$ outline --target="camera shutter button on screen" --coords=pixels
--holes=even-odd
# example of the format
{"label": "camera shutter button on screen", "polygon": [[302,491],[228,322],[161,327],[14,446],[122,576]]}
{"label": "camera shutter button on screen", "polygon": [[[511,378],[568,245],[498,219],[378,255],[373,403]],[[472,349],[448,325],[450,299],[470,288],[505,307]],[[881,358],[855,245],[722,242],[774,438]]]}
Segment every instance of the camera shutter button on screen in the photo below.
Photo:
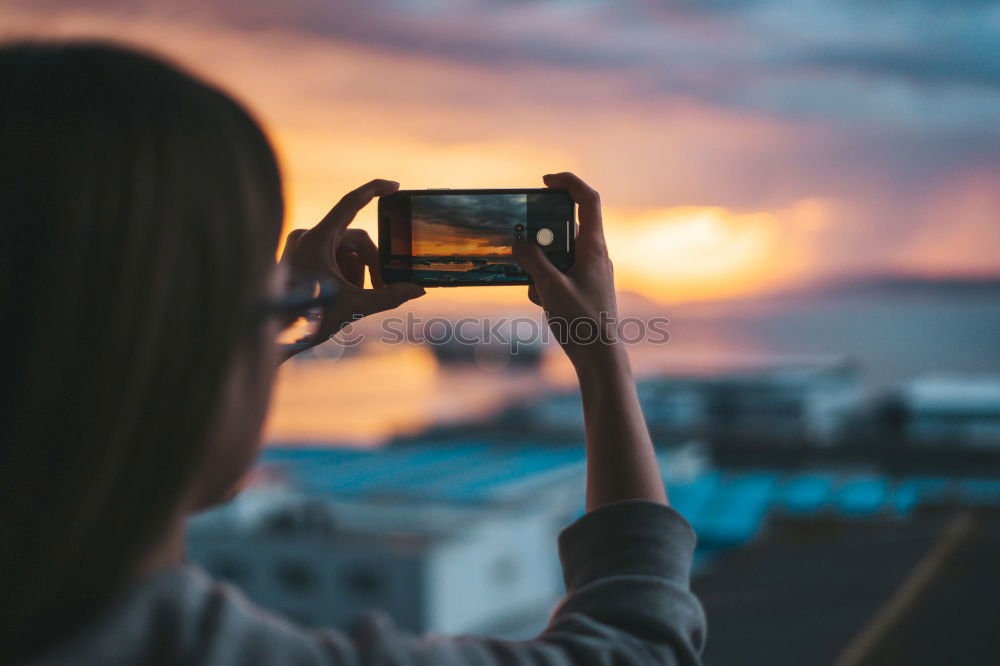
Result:
{"label": "camera shutter button on screen", "polygon": [[554,233],[548,228],[540,228],[536,234],[536,240],[540,246],[549,246],[554,240]]}

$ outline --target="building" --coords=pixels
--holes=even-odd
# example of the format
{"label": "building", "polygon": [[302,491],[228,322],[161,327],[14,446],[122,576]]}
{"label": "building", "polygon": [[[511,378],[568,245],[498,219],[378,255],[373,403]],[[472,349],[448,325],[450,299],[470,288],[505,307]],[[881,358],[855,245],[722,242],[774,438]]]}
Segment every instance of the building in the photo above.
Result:
{"label": "building", "polygon": [[[741,362],[696,370],[684,369],[638,380],[638,392],[650,430],[658,442],[682,441],[692,437],[707,439],[719,446],[759,445],[772,446],[804,445],[833,446],[844,440],[866,400],[857,366],[849,360],[841,358],[774,359],[745,359]],[[557,433],[582,433],[583,414],[578,391],[567,391],[515,406],[500,418],[499,422],[515,422],[526,428]]]}
{"label": "building", "polygon": [[1000,377],[983,377],[952,375],[926,375],[899,386],[892,400],[905,443],[915,445],[972,448],[1000,450]]}
{"label": "building", "polygon": [[[377,450],[302,448],[270,448],[264,454],[252,486],[231,503],[196,517],[190,524],[189,556],[216,576],[238,585],[252,600],[310,625],[347,627],[360,615],[374,608],[388,613],[402,626],[414,631],[490,633],[523,614],[547,613],[564,590],[556,549],[556,534],[584,511],[584,454],[582,446],[554,448],[531,445],[517,449],[485,442],[461,444],[417,445]],[[700,474],[704,462],[695,447],[666,454],[662,459],[673,480]]]}
{"label": "building", "polygon": [[[584,511],[584,447],[531,445],[516,448],[502,442],[468,440],[464,443],[418,444],[375,450],[281,447],[266,450],[252,486],[231,503],[191,520],[188,555],[215,576],[234,582],[254,601],[308,624],[346,628],[363,613],[376,608],[389,614],[402,626],[414,631],[526,636],[539,629],[564,588],[557,560],[556,535]],[[698,443],[690,443],[659,454],[672,506],[688,519],[700,538],[694,570],[709,571],[720,554],[756,541],[775,517],[785,519],[858,522],[905,520],[921,507],[1000,506],[1000,484],[991,478],[945,477],[895,478],[867,469],[712,469]]]}

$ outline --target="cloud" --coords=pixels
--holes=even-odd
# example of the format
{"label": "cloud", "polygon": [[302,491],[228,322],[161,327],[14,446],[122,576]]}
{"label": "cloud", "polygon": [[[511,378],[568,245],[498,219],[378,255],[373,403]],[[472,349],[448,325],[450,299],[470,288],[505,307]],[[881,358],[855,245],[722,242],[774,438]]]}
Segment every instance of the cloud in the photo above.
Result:
{"label": "cloud", "polygon": [[[122,36],[158,48],[234,90],[269,124],[284,158],[295,225],[319,218],[340,193],[375,176],[401,180],[405,187],[519,187],[537,185],[543,171],[575,169],[599,188],[606,203],[626,211],[608,222],[625,228],[647,218],[641,213],[687,206],[724,209],[728,215],[776,215],[804,200],[824,200],[829,225],[793,244],[815,274],[861,271],[887,266],[961,270],[964,265],[1000,269],[1000,259],[986,243],[961,240],[990,238],[995,198],[968,195],[969,183],[993,182],[1000,169],[999,3],[995,2],[714,2],[518,2],[439,0],[415,2],[311,0],[143,3],[97,0],[84,10],[66,0],[8,0],[0,14],[5,30]],[[791,227],[780,223],[768,238],[771,264],[781,262],[781,244]],[[368,212],[358,222],[374,229]]]}
{"label": "cloud", "polygon": [[468,253],[470,248],[492,251],[510,246],[516,223],[525,223],[527,214],[526,195],[451,195],[414,195],[411,199],[414,243],[422,247],[461,248],[452,252]]}
{"label": "cloud", "polygon": [[850,50],[824,49],[804,56],[801,60],[803,64],[825,68],[851,70],[871,77],[888,76],[922,84],[945,85],[949,86],[960,85],[982,86],[990,88],[1000,88],[1000,61],[961,53],[902,52],[884,49]]}

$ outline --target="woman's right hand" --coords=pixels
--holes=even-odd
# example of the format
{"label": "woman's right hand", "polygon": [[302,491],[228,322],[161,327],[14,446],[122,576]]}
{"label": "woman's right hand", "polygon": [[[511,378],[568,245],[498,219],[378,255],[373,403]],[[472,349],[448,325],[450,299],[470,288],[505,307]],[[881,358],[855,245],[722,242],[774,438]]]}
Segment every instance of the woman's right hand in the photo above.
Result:
{"label": "woman's right hand", "polygon": [[[555,267],[537,246],[523,241],[516,242],[515,256],[535,282],[529,289],[529,298],[544,308],[551,327],[574,365],[580,382],[586,435],[587,463],[587,510],[620,501],[635,499],[666,503],[667,499],[652,443],[644,420],[627,354],[616,336],[617,312],[612,266],[604,240],[599,195],[572,173],[563,173],[544,176],[546,186],[567,190],[579,206],[580,229],[574,266],[565,275]],[[589,338],[581,329],[590,328]]]}
{"label": "woman's right hand", "polygon": [[527,293],[530,300],[543,308],[555,336],[577,368],[604,357],[618,347],[616,332],[617,308],[612,265],[604,238],[600,198],[597,192],[573,173],[557,173],[543,176],[546,187],[566,190],[578,205],[579,229],[574,264],[568,272],[562,273],[535,244],[522,240],[514,242],[513,252],[520,265],[534,280]]}

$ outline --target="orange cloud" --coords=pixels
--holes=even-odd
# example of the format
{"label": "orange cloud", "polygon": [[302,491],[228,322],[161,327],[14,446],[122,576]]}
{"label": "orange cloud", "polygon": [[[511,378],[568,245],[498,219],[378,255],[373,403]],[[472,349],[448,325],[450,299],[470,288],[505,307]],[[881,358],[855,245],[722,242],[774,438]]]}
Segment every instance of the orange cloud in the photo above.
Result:
{"label": "orange cloud", "polygon": [[[597,68],[581,69],[516,62],[502,69],[433,54],[357,44],[289,28],[238,28],[212,19],[154,10],[130,13],[1,8],[0,17],[6,36],[122,36],[165,54],[236,93],[266,125],[283,161],[288,204],[287,228],[309,227],[322,217],[343,193],[377,176],[400,181],[404,187],[538,187],[542,172],[574,169],[599,189],[608,208],[606,224],[621,286],[660,300],[690,300],[746,294],[794,280],[847,271],[871,271],[888,265],[939,272],[1000,269],[994,248],[996,203],[985,186],[948,182],[911,204],[919,211],[903,220],[885,220],[883,212],[896,206],[877,179],[855,198],[845,189],[851,173],[818,170],[807,177],[815,157],[836,149],[840,135],[815,123],[713,105],[699,98],[645,94],[651,83],[639,72]],[[355,224],[375,234],[374,206],[368,207]],[[491,292],[497,300],[523,299],[523,289]],[[867,178],[875,168],[860,162],[852,168]],[[464,290],[450,290],[448,299],[462,300]],[[483,289],[474,289],[468,298],[481,300]],[[868,199],[886,196],[873,210]]]}
{"label": "orange cloud", "polygon": [[787,209],[770,212],[736,212],[720,207],[681,207],[632,211],[609,210],[606,214],[605,228],[616,269],[616,278],[620,287],[648,295],[662,301],[679,301],[735,297],[770,288],[806,274],[817,249],[814,242],[815,233],[827,225],[828,208],[822,201],[804,200]]}

